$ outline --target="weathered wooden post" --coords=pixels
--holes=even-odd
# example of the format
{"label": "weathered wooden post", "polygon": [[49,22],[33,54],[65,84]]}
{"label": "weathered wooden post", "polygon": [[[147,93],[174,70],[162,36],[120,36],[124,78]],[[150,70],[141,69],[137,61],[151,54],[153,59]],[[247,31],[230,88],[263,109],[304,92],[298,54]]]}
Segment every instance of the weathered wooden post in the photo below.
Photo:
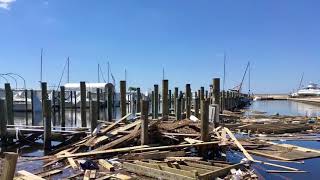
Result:
{"label": "weathered wooden post", "polygon": [[44,100],[44,110],[45,114],[44,121],[44,150],[46,151],[51,150],[51,100]]}
{"label": "weathered wooden post", "polygon": [[97,115],[97,119],[100,120],[100,106],[101,108],[100,101],[100,92],[101,92],[100,88],[97,88],[96,90],[96,94],[97,108],[97,113],[96,111]]}
{"label": "weathered wooden post", "polygon": [[194,100],[194,108],[195,114],[194,112],[195,117],[200,118],[199,113],[200,103],[200,99],[197,95]]}
{"label": "weathered wooden post", "polygon": [[179,95],[179,91],[178,87],[175,87],[174,90],[174,111],[176,114],[177,108],[176,104],[177,106],[177,102],[176,102]]}
{"label": "weathered wooden post", "polygon": [[5,83],[5,92],[6,106],[7,120],[8,125],[14,125],[14,120],[13,103],[13,93],[11,87],[9,83]]}
{"label": "weathered wooden post", "polygon": [[213,104],[216,104],[218,108],[218,112],[221,113],[220,102],[220,78],[214,78],[213,81],[213,100],[214,98]]}
{"label": "weathered wooden post", "polygon": [[6,100],[0,99],[0,137],[3,144],[6,144],[7,138],[7,124],[6,107],[5,101]]}
{"label": "weathered wooden post", "polygon": [[172,107],[172,92],[173,91],[169,90],[169,112],[170,114],[170,110]]}
{"label": "weathered wooden post", "polygon": [[151,95],[151,99],[152,113],[152,119],[155,119],[155,105],[154,98],[155,100],[154,95],[154,91],[152,91]]}
{"label": "weathered wooden post", "polygon": [[86,114],[87,103],[86,100],[86,86],[85,82],[81,81],[83,82],[80,82],[80,107],[81,121],[82,127],[87,127]]}
{"label": "weathered wooden post", "polygon": [[163,80],[162,87],[162,116],[164,119],[168,119],[169,112],[168,91],[168,80]]}
{"label": "weathered wooden post", "polygon": [[35,122],[34,109],[34,91],[32,90],[30,90],[31,102],[31,112],[32,122],[32,126],[35,126]]}
{"label": "weathered wooden post", "polygon": [[[201,141],[206,142],[210,141],[209,130],[209,104],[210,100],[208,99],[201,101],[201,134]],[[207,148],[208,147],[204,146],[202,147],[201,148],[201,152],[204,157],[206,157],[208,153],[207,152]]]}
{"label": "weathered wooden post", "polygon": [[148,118],[149,106],[149,102],[146,100],[141,100],[141,111],[142,109],[141,116],[141,145],[147,145],[149,143],[148,128]]}
{"label": "weathered wooden post", "polygon": [[26,125],[28,125],[28,90],[26,89],[24,90],[25,98],[25,115]]}
{"label": "weathered wooden post", "polygon": [[159,88],[157,84],[155,84],[154,87],[154,119],[158,119],[159,111]]}
{"label": "weathered wooden post", "polygon": [[98,119],[97,112],[97,101],[92,101],[94,100],[90,101],[90,116],[89,116],[91,124],[91,134],[94,131],[97,126]]}
{"label": "weathered wooden post", "polygon": [[136,110],[137,108],[136,112],[139,113],[141,112],[141,105],[140,105],[142,97],[141,99],[141,89],[139,88],[137,88],[137,98],[136,102],[137,106],[136,104]]}
{"label": "weathered wooden post", "polygon": [[107,105],[108,121],[111,122],[112,122],[113,118],[113,91],[114,89],[112,84],[108,84],[107,89]]}
{"label": "weathered wooden post", "polygon": [[191,105],[192,99],[191,86],[190,84],[186,84],[186,99],[185,97],[186,101],[186,107],[185,105],[186,109],[186,118],[189,119],[191,115]]}
{"label": "weathered wooden post", "polygon": [[121,113],[121,117],[123,117],[127,115],[126,102],[126,81],[120,81],[120,101]]}
{"label": "weathered wooden post", "polygon": [[18,156],[18,154],[16,153],[10,152],[6,152],[4,153],[5,157],[4,160],[2,164],[2,172],[0,178],[0,180],[10,180],[14,179],[14,178],[16,167]]}
{"label": "weathered wooden post", "polygon": [[205,92],[205,99],[208,99],[209,97],[209,93],[207,89]]}
{"label": "weathered wooden post", "polygon": [[42,107],[42,116],[43,120],[42,118],[43,125],[45,124],[44,122],[46,115],[46,110],[45,112],[46,106],[46,102],[47,104],[46,100],[48,100],[47,87],[47,83],[45,82],[41,82],[41,91]]}
{"label": "weathered wooden post", "polygon": [[64,86],[60,86],[60,106],[61,122],[61,127],[65,127],[65,88]]}
{"label": "weathered wooden post", "polygon": [[181,112],[181,108],[182,110],[181,104],[182,98],[180,97],[178,97],[175,102],[176,102],[176,106],[175,104],[176,109],[175,113],[176,117],[176,120],[181,120],[182,119]]}
{"label": "weathered wooden post", "polygon": [[204,87],[201,87],[200,90],[200,100],[204,100],[205,98],[205,91]]}
{"label": "weathered wooden post", "polygon": [[77,93],[75,90],[73,94],[74,94],[74,102],[73,106],[74,110],[74,115],[75,119],[73,120],[75,120],[75,124],[77,124]]}

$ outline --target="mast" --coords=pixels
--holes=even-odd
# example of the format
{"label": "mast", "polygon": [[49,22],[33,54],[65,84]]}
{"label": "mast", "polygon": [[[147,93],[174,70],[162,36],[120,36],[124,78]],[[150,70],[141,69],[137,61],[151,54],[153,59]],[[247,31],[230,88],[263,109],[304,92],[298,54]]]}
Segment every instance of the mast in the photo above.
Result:
{"label": "mast", "polygon": [[163,81],[165,78],[165,72],[164,67],[162,72],[163,76]]}
{"label": "mast", "polygon": [[68,56],[67,61],[67,82],[70,83],[70,60]]}
{"label": "mast", "polygon": [[125,81],[127,81],[127,70],[125,68]]}
{"label": "mast", "polygon": [[224,66],[223,79],[223,92],[225,90],[225,86],[226,76],[226,53],[224,53]]}
{"label": "mast", "polygon": [[98,62],[98,83],[100,83],[100,64]]}
{"label": "mast", "polygon": [[302,75],[298,89],[299,91],[301,88],[304,77],[304,73],[303,71]]}
{"label": "mast", "polygon": [[249,75],[248,79],[249,77],[249,86],[248,84],[249,88],[249,92],[247,93],[249,93],[249,97],[250,97],[251,91],[251,65],[249,61],[249,67],[248,72],[249,70],[248,74],[249,72],[248,77]]}
{"label": "mast", "polygon": [[41,48],[41,53],[40,62],[41,60],[40,65],[40,83],[42,83],[43,77],[43,48]]}

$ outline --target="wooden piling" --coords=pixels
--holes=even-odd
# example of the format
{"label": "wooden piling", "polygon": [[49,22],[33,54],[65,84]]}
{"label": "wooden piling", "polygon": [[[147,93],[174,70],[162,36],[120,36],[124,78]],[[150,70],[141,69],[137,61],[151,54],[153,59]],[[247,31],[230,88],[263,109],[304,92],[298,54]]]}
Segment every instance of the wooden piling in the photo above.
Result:
{"label": "wooden piling", "polygon": [[81,81],[83,82],[80,82],[80,105],[81,121],[82,127],[87,127],[86,116],[86,110],[87,106],[86,99],[86,86],[85,82]]}
{"label": "wooden piling", "polygon": [[113,118],[113,93],[114,93],[113,91],[114,89],[112,84],[108,84],[107,89],[107,107],[108,121],[111,122],[112,122]]}
{"label": "wooden piling", "polygon": [[34,91],[32,90],[30,90],[30,94],[31,98],[30,96],[31,100],[31,112],[32,126],[35,126],[35,122],[34,109]]}
{"label": "wooden piling", "polygon": [[121,113],[121,117],[122,117],[126,116],[127,112],[126,105],[126,81],[120,81],[120,103]]}
{"label": "wooden piling", "polygon": [[180,97],[179,96],[176,100],[176,106],[175,104],[176,109],[175,113],[176,117],[176,120],[181,120],[182,119],[181,110],[182,109],[181,104],[182,98]]}
{"label": "wooden piling", "polygon": [[186,118],[189,119],[191,115],[191,105],[192,99],[191,86],[190,84],[186,84],[186,99],[185,97],[186,101],[186,107],[185,105],[186,109]]}
{"label": "wooden piling", "polygon": [[177,102],[176,102],[179,95],[179,91],[178,87],[175,87],[174,90],[174,111],[176,114],[177,108],[176,104],[177,106]]}
{"label": "wooden piling", "polygon": [[97,108],[97,113],[96,111],[97,115],[97,119],[100,120],[100,110],[101,106],[100,101],[100,93],[101,91],[98,87],[96,90],[96,94]]}
{"label": "wooden piling", "polygon": [[169,80],[163,80],[162,87],[162,117],[165,119],[167,119],[169,114],[169,106],[168,91],[169,86],[168,81]]}
{"label": "wooden piling", "polygon": [[61,119],[61,127],[65,127],[65,116],[66,118],[65,111],[65,88],[66,87],[62,86],[60,88],[60,111],[61,117],[60,115]]}
{"label": "wooden piling", "polygon": [[141,145],[147,145],[149,143],[148,126],[148,118],[149,106],[149,102],[146,100],[141,100],[141,111],[142,109],[141,116]]}
{"label": "wooden piling", "polygon": [[169,101],[168,99],[169,103],[169,112],[170,114],[170,110],[172,107],[172,92],[173,91],[169,90]]}
{"label": "wooden piling", "polygon": [[199,113],[200,103],[200,99],[197,95],[194,100],[194,112],[195,110],[194,116],[198,118],[199,119],[200,118]]}
{"label": "wooden piling", "polygon": [[91,134],[94,131],[97,126],[98,119],[97,112],[97,107],[98,109],[97,105],[98,105],[97,101],[90,101],[90,114],[89,118],[90,116],[91,128]]}
{"label": "wooden piling", "polygon": [[14,179],[14,178],[16,167],[18,156],[18,154],[17,153],[9,152],[5,152],[4,155],[5,157],[3,162],[2,163],[2,172],[0,178],[0,180],[10,180]]}
{"label": "wooden piling", "polygon": [[220,78],[214,78],[213,81],[213,99],[214,99],[213,103],[217,105],[219,107],[219,112],[221,112],[220,109],[223,109],[221,108],[220,107]]}
{"label": "wooden piling", "polygon": [[205,98],[205,91],[204,87],[201,87],[200,90],[200,100],[204,100]]}
{"label": "wooden piling", "polygon": [[7,124],[6,107],[5,100],[1,99],[0,100],[0,136],[2,143],[4,143],[5,145],[7,138]]}
{"label": "wooden piling", "polygon": [[205,92],[205,99],[208,99],[209,97],[209,93],[207,89]]}
{"label": "wooden piling", "polygon": [[137,97],[136,104],[137,102],[136,109],[137,109],[136,112],[139,113],[141,112],[141,105],[140,105],[142,97],[141,99],[141,89],[139,88],[137,88]]}
{"label": "wooden piling", "polygon": [[25,98],[25,115],[26,125],[28,125],[28,90],[26,89],[24,90]]}
{"label": "wooden piling", "polygon": [[77,93],[75,90],[73,94],[74,94],[74,101],[73,105],[74,111],[74,120],[76,125],[77,123]]}
{"label": "wooden piling", "polygon": [[11,87],[9,83],[5,83],[5,92],[6,106],[7,120],[8,125],[14,125],[14,120],[13,103],[13,93]]}
{"label": "wooden piling", "polygon": [[159,111],[159,88],[157,84],[155,84],[154,87],[154,105],[155,103],[154,108],[154,119],[158,119]]}
{"label": "wooden piling", "polygon": [[154,96],[154,92],[153,90],[151,94],[151,98],[152,112],[152,119],[155,119],[155,105],[154,98],[155,100]]}
{"label": "wooden piling", "polygon": [[51,150],[51,100],[45,100],[44,103],[44,110],[45,114],[44,121],[44,150],[46,151]]}
{"label": "wooden piling", "polygon": [[210,140],[209,135],[209,101],[208,99],[206,100],[202,100],[201,103],[201,141],[208,142]]}
{"label": "wooden piling", "polygon": [[41,82],[41,91],[42,107],[42,122],[44,125],[44,120],[46,116],[46,111],[45,113],[46,105],[46,100],[48,100],[47,87],[47,83],[45,82]]}

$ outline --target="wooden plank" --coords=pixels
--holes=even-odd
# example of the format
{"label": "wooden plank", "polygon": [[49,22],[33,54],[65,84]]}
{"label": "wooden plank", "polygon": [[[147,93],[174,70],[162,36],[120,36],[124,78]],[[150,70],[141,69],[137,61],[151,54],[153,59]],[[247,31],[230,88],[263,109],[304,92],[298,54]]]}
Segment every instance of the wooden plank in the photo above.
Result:
{"label": "wooden plank", "polygon": [[184,140],[190,144],[200,143],[204,142],[202,141],[190,138],[185,138]]}
{"label": "wooden plank", "polygon": [[179,169],[173,168],[167,166],[163,166],[155,163],[147,163],[139,161],[136,161],[138,162],[134,162],[138,165],[139,165],[151,168],[157,169],[171,173],[178,174],[188,177],[195,178],[197,177],[197,172],[195,171],[187,171]]}
{"label": "wooden plank", "polygon": [[169,156],[171,157],[167,157],[166,159],[172,161],[179,161],[192,160],[199,161],[203,159],[202,157],[175,157]]}
{"label": "wooden plank", "polygon": [[[69,163],[74,170],[75,170],[79,169],[78,165],[76,163],[73,158],[67,158],[68,163]],[[67,152],[66,151],[65,155],[71,155],[71,153]]]}
{"label": "wooden plank", "polygon": [[172,151],[174,152],[169,151],[165,151],[161,152],[157,151],[158,152],[153,152],[137,153],[129,154],[124,156],[123,158],[129,160],[135,160],[150,159],[157,160],[166,159],[167,157],[184,156],[186,155],[185,151]]}
{"label": "wooden plank", "polygon": [[94,170],[91,170],[90,173],[90,179],[95,179],[96,177],[96,172],[98,171]]}
{"label": "wooden plank", "polygon": [[45,179],[39,176],[33,174],[27,171],[23,170],[19,171],[18,170],[18,174],[19,174],[26,177],[31,179],[34,180],[45,180]]}
{"label": "wooden plank", "polygon": [[309,173],[306,171],[286,171],[272,170],[266,170],[267,173]]}
{"label": "wooden plank", "polygon": [[113,141],[94,150],[95,152],[98,151],[110,149],[119,145],[124,142],[128,141],[137,137],[140,133],[139,134],[139,129],[141,125],[137,125],[133,131],[133,132],[127,135]]}
{"label": "wooden plank", "polygon": [[90,180],[90,176],[91,172],[90,170],[86,170],[84,174],[83,180]]}
{"label": "wooden plank", "polygon": [[113,165],[112,165],[108,162],[102,159],[98,160],[99,164],[106,169],[108,169],[110,171],[114,171],[115,169]]}
{"label": "wooden plank", "polygon": [[124,180],[130,180],[133,178],[131,177],[123,174],[118,173],[118,174],[113,175],[111,176],[117,179]]}
{"label": "wooden plank", "polygon": [[189,177],[178,174],[176,174],[168,172],[153,168],[143,166],[131,163],[129,163],[125,162],[124,164],[123,162],[123,168],[127,169],[130,173],[131,172],[142,175],[158,179],[173,180],[194,180],[194,178]]}
{"label": "wooden plank", "polygon": [[229,174],[230,170],[233,169],[239,169],[240,166],[242,166],[242,164],[234,164],[236,165],[231,165],[227,167],[219,169],[220,170],[213,171],[206,174],[201,174],[199,177],[199,179],[207,180],[214,179],[221,176],[225,176],[225,175]]}
{"label": "wooden plank", "polygon": [[253,157],[245,150],[241,144],[236,138],[233,134],[228,128],[224,128],[224,129],[226,132],[234,142],[240,150],[241,150],[248,160],[253,161],[254,161]]}
{"label": "wooden plank", "polygon": [[60,155],[56,157],[59,158],[78,157],[89,156],[105,154],[114,153],[118,153],[123,152],[121,153],[130,152],[137,152],[142,151],[140,152],[147,151],[162,150],[179,148],[194,147],[212,145],[217,144],[220,142],[218,141],[214,141],[212,142],[207,142],[195,144],[185,144],[166,146],[150,147],[145,145],[143,146],[138,146],[122,148],[108,150],[91,152],[80,153],[69,155]]}
{"label": "wooden plank", "polygon": [[115,128],[118,124],[127,119],[131,114],[130,112],[129,114],[128,114],[120,119],[118,120],[114,123],[101,131],[102,134],[104,134]]}
{"label": "wooden plank", "polygon": [[214,171],[221,169],[221,167],[212,166],[200,164],[198,163],[185,162],[188,166],[192,167],[196,167],[197,168],[209,170]]}

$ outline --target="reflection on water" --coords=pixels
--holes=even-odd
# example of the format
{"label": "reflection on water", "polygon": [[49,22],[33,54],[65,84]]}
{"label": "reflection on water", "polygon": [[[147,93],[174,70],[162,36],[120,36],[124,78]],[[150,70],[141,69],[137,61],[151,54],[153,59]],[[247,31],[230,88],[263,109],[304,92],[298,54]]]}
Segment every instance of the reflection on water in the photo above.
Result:
{"label": "reflection on water", "polygon": [[320,106],[313,105],[297,102],[291,101],[282,100],[278,101],[256,101],[252,102],[252,104],[249,108],[249,110],[256,111],[266,112],[267,115],[274,115],[278,113],[281,115],[303,116],[320,116]]}
{"label": "reflection on water", "polygon": [[[70,109],[66,109],[66,127],[81,127],[81,116],[80,109],[74,110]],[[14,112],[14,117],[15,125],[25,125],[26,123],[26,113],[24,112]],[[42,118],[42,113],[39,111],[34,113],[34,125],[37,126],[41,126],[43,125]],[[61,118],[59,112],[54,112],[56,113],[52,113],[52,125],[55,126],[60,126],[61,122]],[[107,110],[102,108],[100,111],[99,120],[103,120],[107,119]],[[120,108],[116,108],[113,114],[113,119],[119,119],[120,117]],[[28,125],[32,125],[32,113],[28,113]],[[87,109],[86,118],[88,127],[90,127],[89,114],[89,109]]]}

